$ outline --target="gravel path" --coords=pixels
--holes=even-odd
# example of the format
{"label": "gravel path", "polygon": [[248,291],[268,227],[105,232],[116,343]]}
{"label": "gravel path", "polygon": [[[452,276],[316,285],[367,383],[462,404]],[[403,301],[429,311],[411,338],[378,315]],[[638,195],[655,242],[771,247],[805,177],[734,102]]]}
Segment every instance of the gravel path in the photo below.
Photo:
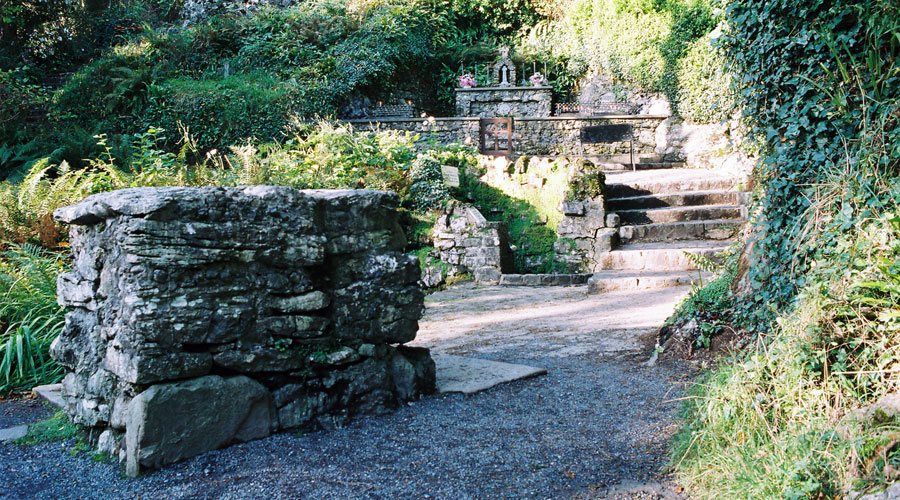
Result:
{"label": "gravel path", "polygon": [[673,417],[678,405],[671,401],[691,375],[688,367],[668,364],[647,367],[643,363],[651,347],[653,326],[658,326],[687,290],[683,288],[584,296],[585,287],[547,288],[482,288],[464,285],[430,296],[418,343],[442,352],[547,367],[548,375],[506,384],[472,396],[449,394],[431,396],[390,414],[357,420],[346,428],[303,435],[285,434],[212,452],[133,480],[124,479],[121,466],[94,462],[88,453],[70,455],[71,442],[34,446],[0,445],[0,499],[358,499],[562,499],[566,498],[669,499],[680,498],[657,474],[665,459],[666,443],[674,431]]}
{"label": "gravel path", "polygon": [[0,429],[11,427],[24,424],[28,424],[48,418],[55,413],[52,407],[48,405],[42,400],[33,397],[25,399],[12,399],[0,400]]}

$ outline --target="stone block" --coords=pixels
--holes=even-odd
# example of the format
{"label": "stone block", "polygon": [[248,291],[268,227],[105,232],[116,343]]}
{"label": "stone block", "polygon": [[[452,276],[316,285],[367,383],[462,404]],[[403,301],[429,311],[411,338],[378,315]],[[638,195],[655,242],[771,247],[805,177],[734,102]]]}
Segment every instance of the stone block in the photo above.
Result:
{"label": "stone block", "polygon": [[399,346],[394,349],[394,354],[391,359],[391,376],[399,399],[403,401],[416,399],[423,395],[435,392],[435,364],[427,348]]}
{"label": "stone block", "polygon": [[524,284],[524,276],[520,274],[502,274],[501,277],[500,285],[506,285],[515,286]]}
{"label": "stone block", "polygon": [[606,215],[606,227],[611,228],[616,228],[620,226],[620,216],[615,213],[611,213]]}
{"label": "stone block", "polygon": [[566,201],[561,203],[559,208],[562,213],[567,216],[583,216],[585,213],[585,207],[584,203],[580,202],[572,201]]}
{"label": "stone block", "polygon": [[466,219],[468,223],[476,228],[481,228],[486,227],[488,222],[478,209],[472,206],[468,206],[465,211],[466,215]]}
{"label": "stone block", "polygon": [[130,403],[127,417],[126,444],[127,461],[126,472],[131,477],[137,476],[142,468],[157,468],[231,443],[251,440],[267,436],[272,430],[273,406],[270,394],[262,385],[245,376],[225,378],[218,376],[207,376],[187,381],[155,385],[137,395]]}
{"label": "stone block", "polygon": [[541,275],[524,275],[524,285],[531,286],[539,286],[541,283]]}
{"label": "stone block", "polygon": [[474,270],[475,283],[489,285],[499,285],[501,274],[498,268],[492,267],[479,267]]}
{"label": "stone block", "polygon": [[[617,246],[618,232],[615,228],[606,228],[598,231],[593,243],[593,252],[598,256],[601,254],[607,253],[611,251]],[[599,260],[596,256],[594,260]]]}

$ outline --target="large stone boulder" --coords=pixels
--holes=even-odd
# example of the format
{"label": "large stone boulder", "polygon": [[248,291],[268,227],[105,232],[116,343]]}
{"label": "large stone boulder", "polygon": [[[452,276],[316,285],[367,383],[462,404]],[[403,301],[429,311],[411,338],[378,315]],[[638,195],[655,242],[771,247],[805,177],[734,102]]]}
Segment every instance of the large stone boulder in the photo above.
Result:
{"label": "large stone boulder", "polygon": [[230,443],[258,439],[271,434],[274,409],[271,395],[262,385],[245,376],[224,378],[219,376],[207,376],[185,381],[154,385],[137,395],[130,403],[126,423],[127,471],[130,476],[138,475],[140,467],[158,467],[218,448]]}

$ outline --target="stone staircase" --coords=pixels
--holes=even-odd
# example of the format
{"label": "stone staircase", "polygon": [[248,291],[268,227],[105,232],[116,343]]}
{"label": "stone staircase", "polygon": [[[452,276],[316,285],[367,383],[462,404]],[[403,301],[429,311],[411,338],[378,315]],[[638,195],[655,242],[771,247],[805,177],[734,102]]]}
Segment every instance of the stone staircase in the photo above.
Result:
{"label": "stone staircase", "polygon": [[588,281],[589,293],[601,293],[607,291],[686,285],[694,282],[702,276],[685,253],[698,254],[714,260],[734,241],[747,217],[746,202],[747,194],[740,189],[740,184],[735,178],[712,170],[675,168],[661,168],[654,162],[633,171],[614,168],[607,172],[607,212],[619,215],[618,246],[600,259],[600,269]]}

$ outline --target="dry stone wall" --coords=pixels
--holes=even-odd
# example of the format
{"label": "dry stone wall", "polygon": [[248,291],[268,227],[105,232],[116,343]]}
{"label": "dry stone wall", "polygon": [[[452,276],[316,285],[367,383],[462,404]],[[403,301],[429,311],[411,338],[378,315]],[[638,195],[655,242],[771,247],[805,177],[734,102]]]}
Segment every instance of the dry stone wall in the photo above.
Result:
{"label": "dry stone wall", "polygon": [[567,271],[575,273],[593,272],[599,270],[603,256],[614,248],[617,242],[617,233],[618,219],[616,215],[606,213],[603,195],[580,200],[564,201],[559,207],[564,216],[557,227],[558,240],[554,243],[555,259],[565,264]]}
{"label": "dry stone wall", "polygon": [[[666,136],[668,128],[662,126],[666,116],[653,116],[624,115],[600,117],[515,117],[514,122],[513,144],[516,155],[621,155],[630,152],[628,141],[605,144],[580,144],[580,132],[583,127],[598,125],[628,123],[634,127],[634,152],[638,155],[654,155],[665,161],[683,161],[684,153],[676,148],[667,147]],[[478,118],[465,117],[461,118],[408,118],[373,120],[368,119],[346,120],[359,130],[394,130],[407,131],[419,135],[421,144],[426,145],[431,138],[445,144],[455,143],[478,145],[480,140]]]}
{"label": "dry stone wall", "polygon": [[284,187],[259,186],[236,188],[138,188],[95,195],[78,204],[56,210],[54,218],[69,225],[74,269],[58,281],[59,304],[70,308],[64,330],[50,351],[68,371],[62,387],[67,411],[77,423],[94,429],[102,451],[125,457],[130,476],[231,443],[263,437],[278,430],[308,426],[331,426],[356,414],[380,412],[434,390],[434,367],[427,349],[399,346],[415,337],[423,307],[417,259],[401,252],[405,240],[397,221],[398,198],[394,193],[367,191],[299,191]]}
{"label": "dry stone wall", "polygon": [[[515,119],[514,130],[514,142],[516,150],[519,154],[542,155],[582,155],[591,156],[614,155],[628,155],[631,145],[627,141],[602,144],[581,143],[580,137],[582,128],[590,126],[613,124],[631,124],[634,137],[633,146],[635,155],[657,155],[661,153],[657,148],[657,131],[665,118],[661,116],[627,116],[623,115],[600,118],[578,117],[552,117],[548,118],[524,117]],[[674,150],[668,157],[662,156],[663,161],[678,161]]]}
{"label": "dry stone wall", "polygon": [[454,274],[473,273],[476,283],[485,284],[499,284],[501,275],[512,271],[513,265],[506,226],[500,222],[489,222],[474,206],[456,205],[444,209],[437,219],[433,232],[433,242],[441,260],[453,267]]}

